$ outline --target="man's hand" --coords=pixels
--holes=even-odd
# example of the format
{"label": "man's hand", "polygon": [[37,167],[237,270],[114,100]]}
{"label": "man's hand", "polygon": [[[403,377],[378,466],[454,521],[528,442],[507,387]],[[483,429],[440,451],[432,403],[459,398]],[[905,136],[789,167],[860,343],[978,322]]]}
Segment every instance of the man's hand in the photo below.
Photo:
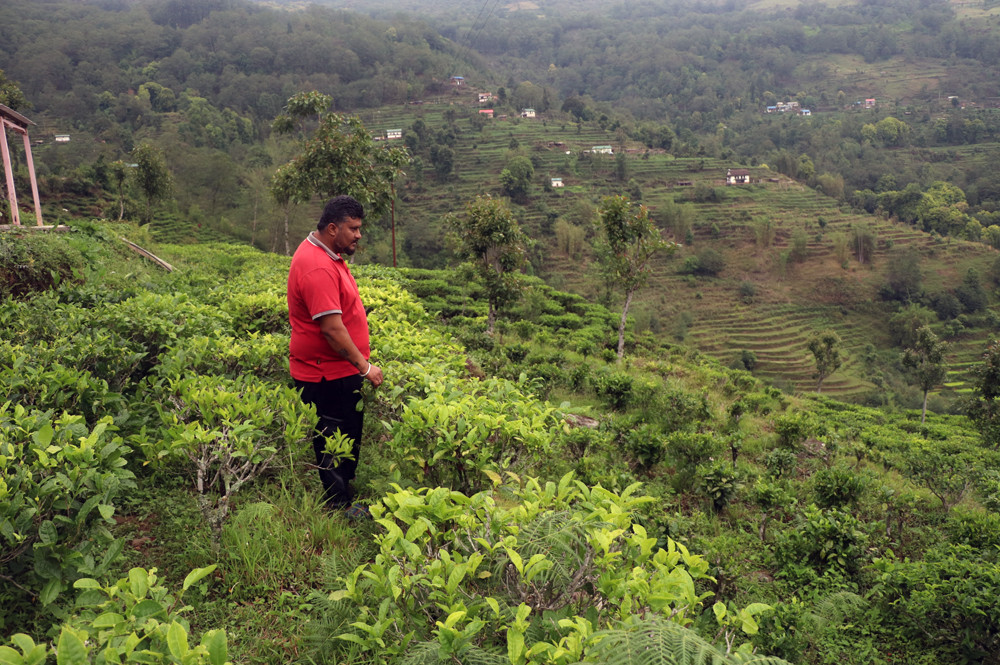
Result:
{"label": "man's hand", "polygon": [[373,364],[371,364],[367,374],[364,378],[371,382],[374,387],[380,386],[384,379],[382,370]]}

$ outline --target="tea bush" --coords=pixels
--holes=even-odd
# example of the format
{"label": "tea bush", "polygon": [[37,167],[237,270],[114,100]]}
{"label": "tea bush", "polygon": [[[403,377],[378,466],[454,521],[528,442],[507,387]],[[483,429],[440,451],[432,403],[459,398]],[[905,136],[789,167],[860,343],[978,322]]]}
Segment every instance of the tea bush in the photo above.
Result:
{"label": "tea bush", "polygon": [[101,419],[90,429],[80,416],[64,415],[56,416],[50,411],[29,411],[22,406],[7,402],[0,407],[0,541],[3,545],[0,563],[7,579],[16,580],[44,605],[50,604],[79,577],[105,574],[117,560],[123,542],[114,540],[108,530],[119,495],[135,486],[133,473],[125,468],[130,450],[117,435],[109,415]]}
{"label": "tea bush", "polygon": [[[514,665],[530,662],[567,663],[602,659],[598,630],[627,630],[635,625],[634,615],[658,616],[681,627],[692,623],[709,594],[698,590],[699,580],[706,579],[707,562],[672,541],[662,550],[628,514],[648,499],[635,496],[636,485],[618,494],[574,482],[568,474],[557,483],[528,480],[524,486],[507,488],[516,502],[498,502],[490,491],[469,496],[443,489],[396,490],[371,510],[380,529],[376,536],[379,552],[374,559],[342,577],[324,605],[327,642],[320,662],[342,660],[393,663],[432,654],[459,661],[498,662],[503,656]],[[760,604],[737,612],[727,621],[724,606],[713,611],[731,639],[757,632],[754,616],[768,609]]]}

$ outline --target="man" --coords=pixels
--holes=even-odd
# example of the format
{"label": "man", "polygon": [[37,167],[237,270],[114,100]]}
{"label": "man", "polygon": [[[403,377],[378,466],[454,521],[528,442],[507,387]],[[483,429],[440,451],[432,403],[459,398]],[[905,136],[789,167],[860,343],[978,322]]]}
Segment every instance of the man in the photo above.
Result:
{"label": "man", "polygon": [[[354,255],[361,236],[361,228],[365,213],[360,203],[350,196],[337,196],[328,202],[314,231],[298,247],[292,259],[288,280],[287,298],[291,328],[290,355],[290,371],[304,402],[315,404],[319,418],[313,443],[326,505],[330,508],[346,510],[348,518],[368,515],[365,507],[352,505],[353,493],[350,484],[357,468],[364,414],[357,409],[363,382],[366,378],[375,388],[383,382],[382,370],[370,362],[369,328],[356,283],[343,256]],[[324,452],[327,437],[339,431],[352,440],[353,459],[339,461]]]}

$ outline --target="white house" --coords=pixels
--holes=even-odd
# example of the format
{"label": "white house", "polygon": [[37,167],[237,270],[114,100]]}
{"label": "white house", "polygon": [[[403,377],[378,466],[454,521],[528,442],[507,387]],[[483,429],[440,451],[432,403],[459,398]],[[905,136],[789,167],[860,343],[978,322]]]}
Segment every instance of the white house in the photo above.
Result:
{"label": "white house", "polygon": [[493,98],[493,94],[490,92],[478,92],[478,100],[480,104],[489,103]]}
{"label": "white house", "polygon": [[526,118],[536,118],[536,113],[535,109],[531,108],[526,108],[521,110],[521,117]]}
{"label": "white house", "polygon": [[750,184],[751,180],[749,170],[745,169],[728,169],[726,179],[726,184],[729,185]]}
{"label": "white house", "polygon": [[389,140],[394,139],[398,139],[402,138],[402,129],[386,129],[386,139]]}
{"label": "white house", "polygon": [[614,154],[613,149],[611,145],[598,145],[592,147],[591,152],[598,154]]}
{"label": "white house", "polygon": [[564,187],[563,179],[560,177],[551,177],[551,187],[556,188],[560,188]]}

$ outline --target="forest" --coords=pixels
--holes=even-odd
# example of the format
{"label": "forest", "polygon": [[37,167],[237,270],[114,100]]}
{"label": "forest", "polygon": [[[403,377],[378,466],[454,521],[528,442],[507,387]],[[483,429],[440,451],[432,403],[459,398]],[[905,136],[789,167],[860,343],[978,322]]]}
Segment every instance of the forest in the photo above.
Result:
{"label": "forest", "polygon": [[[0,233],[0,663],[537,663],[616,662],[813,663],[998,663],[1000,632],[993,607],[1000,588],[998,427],[1000,188],[994,183],[1000,132],[1000,6],[927,0],[841,2],[466,3],[206,0],[11,0],[0,6],[0,103],[28,117],[45,221],[63,231]],[[367,431],[358,489],[376,520],[359,524],[322,511],[306,452],[312,415],[289,386],[284,288],[289,252],[314,224],[322,199],[345,191],[371,211],[355,264],[387,383],[363,395]],[[153,251],[176,269],[168,274],[127,249],[123,238]],[[26,154],[14,140],[15,188],[29,192]],[[483,220],[502,226],[483,262]]]}

